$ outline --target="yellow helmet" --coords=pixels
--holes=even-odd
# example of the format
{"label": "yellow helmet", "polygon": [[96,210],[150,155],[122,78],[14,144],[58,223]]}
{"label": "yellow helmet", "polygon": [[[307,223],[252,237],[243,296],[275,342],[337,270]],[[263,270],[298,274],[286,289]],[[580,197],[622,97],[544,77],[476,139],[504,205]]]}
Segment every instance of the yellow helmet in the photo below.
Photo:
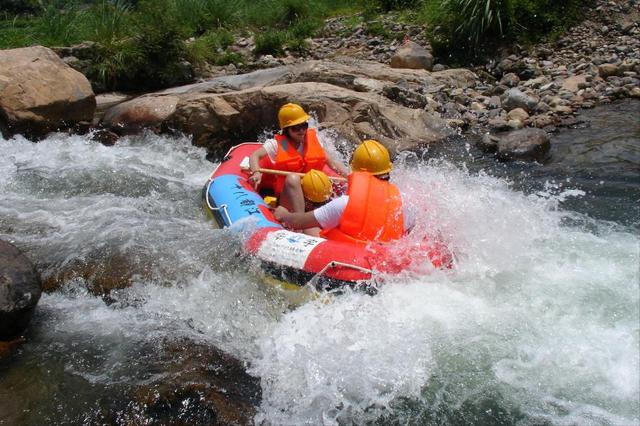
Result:
{"label": "yellow helmet", "polygon": [[327,175],[321,171],[313,169],[305,174],[302,179],[301,182],[302,187],[305,198],[315,203],[324,202],[330,198],[332,191],[332,185]]}
{"label": "yellow helmet", "polygon": [[379,175],[391,172],[392,166],[388,150],[379,142],[374,140],[365,140],[358,146],[354,152],[351,164],[352,171],[366,171],[371,173],[374,175]]}
{"label": "yellow helmet", "polygon": [[310,117],[304,110],[300,105],[292,103],[287,103],[281,107],[278,113],[278,117],[279,125],[281,129],[303,123],[310,119]]}

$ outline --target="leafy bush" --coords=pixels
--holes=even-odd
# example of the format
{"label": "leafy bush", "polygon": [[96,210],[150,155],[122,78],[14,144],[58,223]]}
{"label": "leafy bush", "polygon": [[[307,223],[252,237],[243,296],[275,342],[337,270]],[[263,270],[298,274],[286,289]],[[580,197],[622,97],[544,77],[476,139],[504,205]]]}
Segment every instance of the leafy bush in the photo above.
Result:
{"label": "leafy bush", "polygon": [[245,62],[245,58],[238,53],[227,50],[221,54],[217,55],[217,56],[214,60],[214,64],[219,66],[231,64],[241,64]]}
{"label": "leafy bush", "polygon": [[592,3],[594,0],[557,0],[424,0],[420,9],[419,20],[426,26],[432,45],[437,56],[443,57],[462,58],[477,57],[494,51],[497,45],[519,42],[529,43],[537,41],[551,33],[564,29],[579,18],[583,7]]}
{"label": "leafy bush", "polygon": [[234,43],[235,39],[234,35],[228,30],[223,28],[216,32],[216,39],[218,44],[221,48],[225,49]]}
{"label": "leafy bush", "polygon": [[239,63],[244,62],[244,58],[240,55],[236,53],[228,51],[228,47],[232,44],[234,39],[232,34],[227,30],[223,29],[217,32],[210,32],[190,43],[186,46],[187,58],[192,64],[200,66],[209,62],[218,65],[226,65],[230,63]]}
{"label": "leafy bush", "polygon": [[314,36],[317,32],[323,25],[323,21],[314,19],[307,19],[296,22],[290,27],[289,31],[292,37],[295,38],[302,39]]}
{"label": "leafy bush", "polygon": [[371,21],[366,24],[364,29],[366,34],[373,36],[379,36],[387,39],[391,38],[391,34],[384,26],[381,21]]}
{"label": "leafy bush", "polygon": [[507,0],[443,0],[441,4],[442,8],[452,14],[456,14],[455,20],[456,26],[453,30],[454,42],[460,43],[466,40],[470,42],[472,49],[477,50],[481,42],[489,38],[493,38],[504,35],[503,29],[508,19],[508,7]]}
{"label": "leafy bush", "polygon": [[511,32],[520,40],[526,42],[534,42],[542,36],[549,34],[553,35],[564,30],[569,26],[577,22],[581,15],[581,9],[593,3],[593,1],[563,0],[510,0],[509,5],[509,16],[511,27]]}
{"label": "leafy bush", "polygon": [[143,54],[143,59],[138,70],[135,81],[140,85],[151,88],[164,87],[184,82],[188,80],[184,72],[182,64],[187,54],[185,45],[178,24],[160,8],[147,7],[144,16],[139,16],[138,30],[134,40]]}
{"label": "leafy bush", "polygon": [[286,45],[287,49],[294,52],[302,53],[308,51],[309,47],[309,45],[305,39],[299,38],[295,38],[295,37],[288,40],[287,39]]}
{"label": "leafy bush", "polygon": [[89,79],[98,84],[94,89],[98,92],[111,89],[131,88],[132,84],[127,83],[135,78],[137,71],[145,59],[139,45],[132,40],[123,41],[105,44],[99,44],[96,50],[96,54],[91,64],[86,72]]}
{"label": "leafy bush", "polygon": [[276,56],[280,56],[284,54],[283,46],[288,37],[284,31],[270,30],[265,32],[257,34],[255,37],[255,43],[254,54],[257,55],[270,54]]}
{"label": "leafy bush", "polygon": [[419,7],[420,1],[412,0],[378,0],[379,5],[383,11],[387,11]]}
{"label": "leafy bush", "polygon": [[187,58],[193,65],[202,65],[208,62],[212,62],[216,57],[216,51],[219,47],[216,33],[208,33],[203,36],[196,39],[186,45],[186,50]]}

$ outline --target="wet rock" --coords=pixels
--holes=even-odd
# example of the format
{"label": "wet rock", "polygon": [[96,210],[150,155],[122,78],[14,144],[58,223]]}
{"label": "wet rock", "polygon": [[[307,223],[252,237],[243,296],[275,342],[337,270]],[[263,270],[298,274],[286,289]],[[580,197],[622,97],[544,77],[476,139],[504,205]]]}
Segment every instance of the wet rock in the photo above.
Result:
{"label": "wet rock", "polygon": [[505,161],[515,160],[528,161],[535,161],[542,162],[548,154],[550,149],[550,138],[544,130],[533,128],[525,128],[527,129],[516,130],[503,135],[497,135],[498,140],[497,145],[497,155],[500,160]]}
{"label": "wet rock", "polygon": [[112,146],[116,143],[120,136],[113,132],[106,129],[98,129],[93,132],[92,136],[92,140],[94,140],[106,146]]}
{"label": "wet rock", "polygon": [[5,50],[0,51],[0,117],[1,127],[5,129],[4,133],[12,134],[19,133],[35,139],[42,137],[51,131],[70,128],[79,122],[92,120],[96,104],[95,97],[90,84],[86,77],[66,64],[50,49],[40,46],[25,48]]}
{"label": "wet rock", "polygon": [[9,340],[21,334],[26,328],[29,322],[41,295],[42,287],[40,276],[29,259],[25,256],[12,244],[0,240],[0,340]]}
{"label": "wet rock", "polygon": [[[8,358],[12,356],[25,341],[24,337],[19,337],[14,339],[6,341],[0,341],[0,361]],[[3,417],[3,421],[7,419]]]}
{"label": "wet rock", "polygon": [[[186,424],[253,425],[253,419],[262,397],[260,379],[250,376],[242,362],[214,348],[191,341],[163,342],[162,347],[162,355],[159,361],[164,375],[140,387],[133,396],[136,405],[145,412],[145,417],[157,419],[160,424],[175,424],[177,419],[183,420]],[[185,405],[189,405],[188,418],[181,419],[182,409]]]}
{"label": "wet rock", "polygon": [[484,152],[491,153],[496,153],[499,139],[496,137],[488,133],[482,135],[481,139],[476,142],[476,146]]}
{"label": "wet rock", "polygon": [[85,283],[86,288],[91,294],[101,297],[108,303],[112,302],[111,292],[130,287],[136,279],[150,279],[153,266],[153,261],[149,259],[138,258],[134,261],[130,256],[107,249],[99,249],[80,259],[76,259],[65,263],[63,267],[56,270],[43,277],[43,291],[52,292],[61,288],[64,284],[72,281],[81,280]]}

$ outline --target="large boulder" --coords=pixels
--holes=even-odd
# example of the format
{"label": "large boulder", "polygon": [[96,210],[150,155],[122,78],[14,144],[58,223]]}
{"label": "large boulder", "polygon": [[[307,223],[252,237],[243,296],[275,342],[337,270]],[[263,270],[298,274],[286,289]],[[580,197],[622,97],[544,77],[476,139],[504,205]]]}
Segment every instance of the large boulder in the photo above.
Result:
{"label": "large boulder", "polygon": [[78,123],[91,121],[96,107],[95,97],[90,84],[84,75],[68,66],[50,49],[40,46],[6,50],[0,51],[0,129],[5,136],[20,133],[33,138],[39,138],[52,131],[70,128]]}
{"label": "large boulder", "polygon": [[[104,127],[115,128],[127,127],[126,117],[152,117],[147,123],[148,127],[158,126],[174,129],[192,136],[195,145],[207,147],[210,152],[220,153],[242,140],[254,139],[266,128],[274,128],[277,111],[280,105],[289,102],[297,102],[318,118],[320,127],[334,129],[343,137],[355,143],[367,138],[376,138],[393,150],[407,149],[418,145],[441,141],[452,133],[441,118],[422,109],[413,109],[398,105],[378,94],[357,92],[326,83],[294,83],[223,93],[191,93],[181,94],[173,112],[160,121],[153,111],[156,105],[165,105],[167,96],[173,99],[175,95],[153,94],[118,105],[118,114],[108,111],[103,122]],[[140,109],[146,105],[146,112]],[[143,124],[139,119],[136,124]]]}
{"label": "large boulder", "polygon": [[158,93],[175,95],[189,93],[221,93],[293,83],[308,82],[322,82],[356,91],[373,91],[380,94],[383,87],[390,85],[400,85],[409,89],[429,93],[438,91],[444,87],[460,88],[464,89],[474,87],[479,79],[472,71],[465,69],[451,69],[433,72],[422,69],[395,69],[385,64],[345,57],[332,60],[313,60],[293,65],[259,70],[250,73],[217,77],[207,81],[164,90]]}
{"label": "large boulder", "polygon": [[275,119],[278,107],[287,102],[297,102],[314,113],[321,127],[334,129],[346,139],[356,142],[364,138],[378,138],[392,149],[404,149],[443,140],[452,133],[441,118],[425,109],[430,100],[423,92],[437,92],[444,87],[467,88],[476,85],[476,75],[467,70],[449,70],[431,73],[425,70],[395,69],[379,63],[349,59],[332,61],[310,61],[296,65],[257,71],[249,74],[219,77],[205,82],[174,88],[151,94],[121,104],[106,113],[101,125],[118,132],[143,127],[164,130],[172,129],[192,135],[194,144],[207,147],[210,152],[220,153],[239,140],[254,139],[267,128],[275,128]]}
{"label": "large boulder", "polygon": [[16,247],[9,243],[0,240],[0,340],[9,340],[21,334],[27,326],[41,295],[41,281],[40,276],[29,259],[20,252]]}

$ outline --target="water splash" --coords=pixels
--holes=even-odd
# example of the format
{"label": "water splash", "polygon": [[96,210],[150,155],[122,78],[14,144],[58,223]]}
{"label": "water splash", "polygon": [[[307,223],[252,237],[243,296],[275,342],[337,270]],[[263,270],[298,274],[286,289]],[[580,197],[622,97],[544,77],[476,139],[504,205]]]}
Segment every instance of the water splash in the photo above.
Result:
{"label": "water splash", "polygon": [[[113,291],[108,302],[88,291],[92,277],[77,276],[66,279],[63,288],[41,298],[30,342],[11,371],[28,372],[31,365],[48,365],[26,387],[18,374],[6,376],[7,389],[24,401],[46,401],[46,390],[61,383],[94,400],[153,379],[161,380],[164,373],[153,366],[154,348],[162,341],[185,338],[221,349],[245,362],[262,381],[263,399],[256,421],[277,424],[411,423],[428,424],[638,424],[638,396],[639,239],[635,229],[566,209],[566,201],[585,196],[568,183],[524,192],[515,184],[521,175],[500,178],[440,159],[426,160],[409,153],[399,157],[392,177],[415,204],[418,231],[442,236],[456,253],[456,269],[437,272],[419,265],[400,277],[390,277],[375,297],[354,293],[312,302],[290,312],[285,301],[265,290],[245,258],[238,256],[239,241],[232,233],[212,229],[199,212],[200,190],[214,166],[186,139],[148,135],[120,140],[115,147],[104,147],[84,137],[55,135],[35,145],[23,139],[0,140],[0,237],[13,241],[50,274],[115,253],[141,267],[131,278],[132,287]],[[64,391],[30,415],[29,420],[73,421],[86,415],[83,399],[72,403]]]}

